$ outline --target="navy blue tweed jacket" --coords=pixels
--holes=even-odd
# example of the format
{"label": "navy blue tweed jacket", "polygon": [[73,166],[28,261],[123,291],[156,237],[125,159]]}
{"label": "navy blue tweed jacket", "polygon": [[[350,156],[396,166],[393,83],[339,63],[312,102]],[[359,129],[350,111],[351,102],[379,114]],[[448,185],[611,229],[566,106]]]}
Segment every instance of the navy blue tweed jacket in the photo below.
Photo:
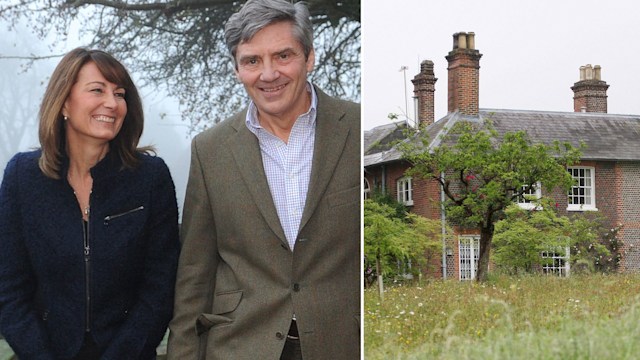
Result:
{"label": "navy blue tweed jacket", "polygon": [[[141,164],[134,169],[123,169],[117,156],[108,155],[91,170],[93,181],[88,228],[89,254],[86,262],[81,212],[72,189],[64,175],[58,181],[47,177],[38,168],[39,151],[16,154],[7,166],[0,190],[0,331],[20,359],[61,359],[73,357],[82,345],[87,325],[95,342],[105,350],[102,359],[155,359],[155,350],[162,339],[172,314],[175,278],[179,250],[178,215],[174,185],[167,167],[160,157],[139,154]],[[63,164],[62,174],[66,174],[68,164]]]}

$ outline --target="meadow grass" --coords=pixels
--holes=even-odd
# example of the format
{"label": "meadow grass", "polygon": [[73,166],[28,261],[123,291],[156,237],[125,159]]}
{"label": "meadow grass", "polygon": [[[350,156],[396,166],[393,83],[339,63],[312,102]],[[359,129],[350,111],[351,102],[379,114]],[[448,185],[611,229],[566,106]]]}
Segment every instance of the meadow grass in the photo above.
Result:
{"label": "meadow grass", "polygon": [[640,274],[615,274],[574,276],[567,278],[540,276],[513,277],[497,276],[484,283],[436,280],[414,285],[390,287],[385,293],[385,300],[382,304],[375,289],[365,289],[365,359],[372,359],[593,359],[640,359]]}

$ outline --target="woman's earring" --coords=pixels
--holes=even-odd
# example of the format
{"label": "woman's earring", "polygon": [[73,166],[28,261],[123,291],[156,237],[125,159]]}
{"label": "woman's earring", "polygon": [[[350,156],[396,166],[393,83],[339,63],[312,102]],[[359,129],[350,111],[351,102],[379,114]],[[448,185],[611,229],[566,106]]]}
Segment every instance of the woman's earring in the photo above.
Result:
{"label": "woman's earring", "polygon": [[67,121],[68,119],[68,117],[67,116],[63,116],[64,121]]}

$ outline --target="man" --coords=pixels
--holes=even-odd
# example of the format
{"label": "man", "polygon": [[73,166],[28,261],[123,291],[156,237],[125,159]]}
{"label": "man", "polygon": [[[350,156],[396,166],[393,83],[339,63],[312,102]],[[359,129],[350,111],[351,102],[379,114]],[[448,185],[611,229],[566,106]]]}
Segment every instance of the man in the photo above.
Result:
{"label": "man", "polygon": [[311,24],[306,6],[282,0],[249,0],[228,22],[225,28],[226,41],[235,65],[235,75],[243,84],[251,100],[247,109],[197,136],[193,139],[190,175],[187,188],[182,227],[182,249],[176,286],[176,300],[168,347],[168,359],[360,359],[360,168],[360,110],[357,104],[331,98],[306,80],[314,65]]}

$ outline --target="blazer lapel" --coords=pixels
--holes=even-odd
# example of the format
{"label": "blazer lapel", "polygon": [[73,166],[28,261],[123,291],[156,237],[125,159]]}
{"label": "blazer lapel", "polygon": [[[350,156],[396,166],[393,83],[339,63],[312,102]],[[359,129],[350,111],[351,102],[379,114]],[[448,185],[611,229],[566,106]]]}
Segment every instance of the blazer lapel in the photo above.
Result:
{"label": "blazer lapel", "polygon": [[235,136],[231,137],[227,143],[241,174],[245,181],[248,189],[257,207],[267,223],[272,230],[284,244],[288,246],[288,244],[277,213],[266,178],[259,146],[257,139],[254,134],[247,129],[244,121],[245,117],[244,112],[234,120],[234,127],[237,131]]}
{"label": "blazer lapel", "polygon": [[300,228],[301,230],[311,217],[321,199],[331,178],[340,158],[346,143],[347,138],[349,134],[349,128],[345,123],[340,121],[345,115],[344,110],[339,106],[333,106],[334,100],[317,88],[315,88],[318,96],[318,107],[316,123],[316,138],[314,146],[311,175],[305,207],[301,221]]}

